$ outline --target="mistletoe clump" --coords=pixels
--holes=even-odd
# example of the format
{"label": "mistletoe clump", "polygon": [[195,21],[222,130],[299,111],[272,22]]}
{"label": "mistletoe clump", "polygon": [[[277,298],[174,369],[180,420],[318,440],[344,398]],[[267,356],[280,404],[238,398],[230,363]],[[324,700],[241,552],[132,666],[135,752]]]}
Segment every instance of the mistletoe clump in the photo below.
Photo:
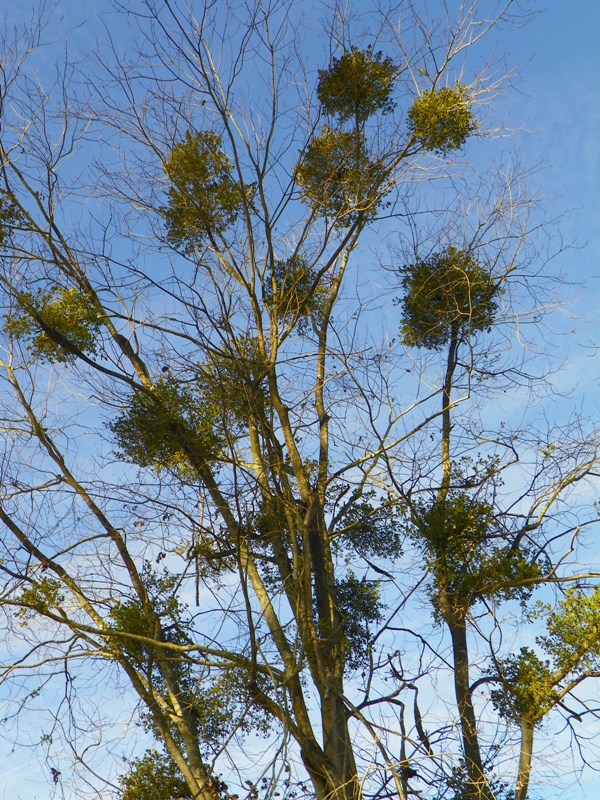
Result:
{"label": "mistletoe clump", "polygon": [[519,653],[498,661],[500,688],[493,690],[490,695],[493,704],[503,718],[516,722],[526,716],[536,723],[553,707],[557,698],[552,679],[551,665],[549,660],[543,660],[530,648],[522,647]]}
{"label": "mistletoe clump", "polygon": [[174,761],[169,755],[153,750],[149,750],[142,756],[130,762],[128,772],[120,776],[119,780],[121,792],[119,800],[177,800],[188,795],[188,786],[181,773]]}
{"label": "mistletoe clump", "polygon": [[295,178],[302,191],[303,199],[314,211],[328,217],[334,217],[339,225],[348,226],[355,220],[357,213],[361,212],[371,216],[377,207],[378,199],[372,194],[381,176],[382,168],[380,163],[371,159],[367,151],[364,136],[360,131],[345,132],[332,129],[326,126],[321,134],[312,140],[301,162],[295,170]]}
{"label": "mistletoe clump", "polygon": [[252,192],[251,187],[245,187],[233,178],[231,161],[223,150],[221,137],[213,132],[206,131],[193,134],[188,132],[184,141],[175,145],[164,168],[171,185],[168,191],[169,201],[164,211],[168,241],[184,248],[187,253],[203,244],[207,237],[219,235],[235,221],[245,202],[249,200]]}
{"label": "mistletoe clump", "polygon": [[365,50],[353,48],[338,58],[334,58],[330,68],[319,71],[319,79],[317,93],[323,109],[329,116],[337,116],[340,121],[355,120],[357,125],[365,122],[370,116],[379,111],[386,113],[392,110],[394,105],[391,96],[399,69],[389,57],[385,58],[381,52],[374,53],[370,47]]}
{"label": "mistletoe clump", "polygon": [[600,587],[589,593],[577,588],[567,589],[557,608],[553,612],[548,605],[538,604],[538,616],[546,617],[547,635],[536,637],[536,643],[547,658],[540,657],[531,648],[523,647],[518,654],[499,659],[494,669],[488,673],[496,678],[499,687],[491,693],[491,700],[501,716],[513,722],[519,722],[524,718],[535,724],[539,723],[566,693],[567,687],[578,685],[581,675],[596,672],[600,664]]}
{"label": "mistletoe clump", "polygon": [[27,220],[25,215],[18,204],[13,194],[4,190],[0,189],[0,247],[4,245],[6,241],[10,239],[12,235],[15,231],[22,230],[26,225]]}
{"label": "mistletoe clump", "polygon": [[403,317],[401,325],[402,338],[405,345],[438,350],[450,342],[452,338],[459,340],[470,334],[491,328],[497,309],[498,286],[487,269],[481,266],[471,253],[451,247],[404,268],[402,284],[405,294],[402,301]]}
{"label": "mistletoe clump", "polygon": [[525,548],[506,543],[492,505],[462,492],[457,492],[443,499],[415,508],[413,512],[413,534],[423,546],[435,581],[431,595],[435,610],[445,617],[450,611],[466,613],[472,605],[483,598],[515,599],[523,603],[530,597],[533,585],[543,576],[543,566],[532,558],[532,554]]}
{"label": "mistletoe clump", "polygon": [[346,649],[346,663],[348,670],[358,669],[368,661],[372,633],[369,625],[379,623],[383,618],[382,611],[384,607],[380,597],[380,590],[378,584],[363,578],[359,579],[350,569],[347,576],[336,583],[337,603],[341,613]]}
{"label": "mistletoe clump", "polygon": [[278,259],[274,261],[271,271],[271,280],[266,282],[263,291],[266,304],[281,321],[289,325],[298,320],[301,331],[306,328],[307,320],[313,315],[319,316],[324,300],[327,295],[327,281],[319,277],[316,269],[310,266],[302,256],[294,255],[287,259]]}
{"label": "mistletoe clump", "polygon": [[14,310],[5,323],[5,330],[16,338],[26,340],[33,357],[51,363],[72,363],[80,353],[95,355],[97,348],[97,336],[102,320],[90,297],[82,293],[77,288],[65,289],[56,287],[49,291],[40,291],[36,294],[26,293],[18,296],[18,308]]}
{"label": "mistletoe clump", "polygon": [[473,116],[467,89],[457,83],[453,88],[447,87],[437,90],[433,89],[424,93],[416,99],[408,113],[408,129],[414,140],[426,150],[445,156],[450,152],[462,148],[470,134],[476,130],[477,124]]}
{"label": "mistletoe clump", "polygon": [[222,442],[218,432],[219,409],[188,388],[166,380],[159,380],[151,391],[138,390],[134,392],[127,407],[118,418],[109,425],[118,443],[120,457],[141,467],[148,467],[159,473],[167,469],[183,477],[194,477],[196,473],[194,464],[206,463],[213,459]]}

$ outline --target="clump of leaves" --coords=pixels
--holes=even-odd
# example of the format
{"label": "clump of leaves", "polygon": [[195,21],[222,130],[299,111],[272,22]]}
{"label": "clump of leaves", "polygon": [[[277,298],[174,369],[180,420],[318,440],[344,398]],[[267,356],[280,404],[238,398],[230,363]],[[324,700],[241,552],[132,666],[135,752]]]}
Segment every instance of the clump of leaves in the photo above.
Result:
{"label": "clump of leaves", "polygon": [[254,519],[254,528],[259,536],[269,539],[273,537],[283,537],[286,541],[289,533],[288,522],[285,509],[282,500],[276,496],[263,499],[260,504],[259,510]]}
{"label": "clump of leaves", "polygon": [[26,223],[25,216],[16,202],[12,193],[5,190],[0,190],[0,246],[4,245],[7,239],[9,239],[13,232],[24,227]]}
{"label": "clump of leaves", "polygon": [[[525,601],[530,597],[534,581],[543,576],[543,565],[533,559],[525,548],[513,546],[497,523],[492,506],[463,492],[413,508],[413,535],[424,545],[434,580],[431,595],[436,611],[444,615],[453,610],[465,612],[478,600],[488,597]],[[446,598],[452,602],[452,609],[444,609],[440,603],[442,586]]]}
{"label": "clump of leaves", "polygon": [[[460,758],[457,765],[452,767],[451,774],[447,776],[443,786],[436,793],[431,800],[480,800],[488,795],[483,795],[481,785],[474,785],[467,769],[464,759]],[[490,796],[498,800],[516,800],[515,792],[507,783],[492,776],[488,776],[488,784],[491,791]],[[490,756],[494,751],[490,749]]]}
{"label": "clump of leaves", "polygon": [[487,540],[497,530],[492,506],[484,501],[473,498],[464,492],[449,496],[441,501],[436,500],[417,506],[413,511],[413,520],[419,536],[423,538],[432,551],[451,551],[458,560],[464,561],[471,552]]}
{"label": "clump of leaves", "polygon": [[378,584],[364,578],[360,579],[350,570],[344,579],[337,581],[336,588],[338,606],[343,622],[343,631],[346,642],[346,665],[349,670],[358,669],[368,661],[370,641],[372,637],[370,625],[380,622],[383,618],[382,612],[383,608]]}
{"label": "clump of leaves", "polygon": [[[155,750],[149,750],[141,757],[130,762],[128,772],[119,776],[120,790],[119,800],[180,800],[191,796],[190,790],[174,760],[169,754],[159,752]],[[232,795],[227,784],[218,776],[214,775],[209,778],[209,786],[206,793],[216,800],[237,800],[237,795]]]}
{"label": "clump of leaves", "polygon": [[185,140],[175,145],[165,166],[165,171],[172,185],[168,190],[169,202],[164,211],[168,240],[190,252],[205,243],[207,235],[218,236],[235,221],[245,202],[251,198],[252,189],[233,179],[231,161],[223,150],[221,137],[213,132],[205,131],[194,134],[187,132]]}
{"label": "clump of leaves", "polygon": [[305,259],[299,255],[295,255],[285,260],[275,259],[271,273],[271,280],[265,283],[264,298],[266,303],[283,323],[292,324],[299,319],[301,329],[305,330],[307,319],[312,315],[318,315],[328,288],[322,281],[318,283],[316,271],[307,264]]}
{"label": "clump of leaves", "polygon": [[19,296],[17,309],[11,313],[5,324],[6,332],[27,342],[32,356],[51,363],[67,363],[75,361],[78,352],[94,355],[97,349],[97,335],[101,325],[101,319],[97,309],[89,297],[83,294],[77,288],[67,289],[54,288],[50,292],[41,290],[36,294],[27,293]]}
{"label": "clump of leaves", "polygon": [[182,386],[170,380],[160,379],[150,392],[139,390],[134,392],[126,409],[109,427],[114,434],[119,448],[119,456],[141,467],[148,467],[159,473],[166,469],[188,478],[195,477],[197,463],[206,463],[212,460],[222,444],[222,438],[219,432],[222,417],[221,408],[209,399],[204,398],[188,386]]}
{"label": "clump of leaves", "polygon": [[65,599],[62,593],[62,584],[57,580],[52,578],[44,577],[38,582],[34,583],[22,592],[16,601],[20,607],[16,614],[23,626],[26,626],[31,619],[37,614],[45,614],[51,612],[55,612]]}
{"label": "clump of leaves", "polygon": [[600,664],[600,587],[588,595],[580,589],[574,588],[566,592],[564,598],[549,616],[547,622],[548,635],[539,639],[540,643],[551,656],[563,672],[575,668],[597,668]]}
{"label": "clump of leaves", "polygon": [[453,88],[447,87],[438,90],[434,89],[424,93],[416,99],[408,112],[408,128],[411,135],[424,149],[445,156],[451,151],[459,149],[465,144],[466,140],[477,128],[477,124],[473,116],[467,88],[457,83]]}
{"label": "clump of leaves", "polygon": [[364,122],[377,111],[390,112],[394,106],[391,96],[399,69],[389,57],[384,57],[381,52],[373,52],[372,47],[364,50],[353,48],[339,58],[335,58],[328,69],[320,70],[317,91],[318,97],[325,112],[329,115],[338,117],[340,121],[355,119],[357,126]]}
{"label": "clump of leaves", "polygon": [[[165,570],[162,574],[156,574],[149,563],[145,563],[140,577],[148,593],[148,603],[146,607],[139,599],[120,601],[114,604],[109,614],[113,628],[122,632],[148,638],[176,642],[182,640],[182,632],[185,627],[183,620],[186,608],[179,600],[176,593],[178,584],[177,579]],[[129,640],[125,638],[121,642],[123,648],[138,665],[144,663],[150,656],[155,657],[159,651],[150,644],[133,639]],[[160,632],[161,621],[166,621],[170,634],[164,637]]]}
{"label": "clump of leaves", "polygon": [[501,680],[501,688],[495,689],[490,694],[493,705],[503,718],[517,722],[523,717],[527,717],[533,722],[538,722],[554,706],[556,699],[549,660],[541,660],[534,651],[526,647],[521,647],[519,654],[509,656],[498,663]]}
{"label": "clump of leaves", "polygon": [[596,674],[600,663],[600,587],[589,594],[578,588],[566,590],[564,597],[553,611],[543,604],[540,610],[546,617],[547,635],[537,637],[536,642],[548,658],[543,660],[530,648],[521,648],[519,655],[511,655],[497,662],[496,669],[489,673],[498,679],[500,686],[491,693],[491,700],[502,716],[517,723],[525,716],[534,723],[539,722],[556,704],[569,688],[577,685],[586,673]]}
{"label": "clump of leaves", "polygon": [[176,800],[189,795],[189,788],[180,771],[171,757],[155,750],[149,750],[143,756],[132,761],[129,766],[129,771],[119,777],[120,789],[120,800]]}
{"label": "clump of leaves", "polygon": [[363,558],[374,556],[383,558],[387,560],[396,558],[402,553],[403,515],[399,506],[391,497],[379,497],[375,491],[369,491],[362,494],[361,498],[349,503],[347,508],[336,518],[334,534],[334,546],[339,550],[353,552]]}
{"label": "clump of leaves", "polygon": [[326,126],[320,135],[312,140],[295,172],[295,178],[302,191],[303,199],[314,211],[328,217],[335,217],[337,225],[346,226],[352,224],[358,214],[362,213],[369,219],[376,211],[380,199],[375,190],[382,176],[383,167],[380,162],[372,160],[367,152],[363,134],[359,131],[345,132],[333,130]]}
{"label": "clump of leaves", "polygon": [[220,410],[221,420],[213,419],[214,425],[219,427],[227,436],[235,435],[240,428],[245,428],[250,417],[264,413],[267,395],[267,388],[265,384],[266,372],[264,362],[260,355],[257,338],[249,333],[237,336],[231,344],[229,351],[215,351],[208,354],[206,363],[198,368],[198,387],[204,399],[216,410]]}
{"label": "clump of leaves", "polygon": [[[190,622],[187,606],[179,599],[180,579],[166,571],[157,574],[147,561],[140,575],[148,594],[147,602],[143,602],[137,597],[127,598],[114,604],[109,614],[109,624],[112,629],[128,635],[114,639],[131,663],[151,680],[154,690],[167,699],[176,684],[179,706],[185,710],[187,718],[193,725],[203,752],[207,754],[218,749],[220,743],[236,729],[240,732],[247,730],[269,732],[269,722],[263,711],[252,704],[252,693],[257,686],[266,691],[265,681],[259,676],[250,678],[246,669],[236,666],[218,673],[216,680],[208,671],[197,666],[182,653],[165,648],[161,643],[184,645],[189,643],[188,635]],[[161,741],[162,736],[150,711],[141,714],[145,729]],[[175,723],[171,732],[176,741],[181,741],[181,735]]]}
{"label": "clump of leaves", "polygon": [[471,334],[491,327],[497,310],[498,287],[492,276],[469,252],[451,246],[444,250],[404,268],[402,282],[404,296],[401,302],[403,317],[400,327],[403,344],[430,349],[440,349],[453,339],[460,340]]}

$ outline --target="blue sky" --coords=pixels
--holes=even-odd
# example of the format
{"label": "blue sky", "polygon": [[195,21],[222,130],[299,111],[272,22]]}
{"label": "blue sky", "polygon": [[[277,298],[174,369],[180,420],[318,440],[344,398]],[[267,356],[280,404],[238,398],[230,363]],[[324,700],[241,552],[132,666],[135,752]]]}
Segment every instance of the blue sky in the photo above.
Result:
{"label": "blue sky", "polygon": [[[564,289],[564,299],[574,317],[556,323],[563,332],[560,356],[565,356],[564,372],[557,376],[557,381],[565,391],[591,415],[600,412],[598,356],[594,346],[600,342],[600,159],[600,2],[596,0],[549,0],[522,4],[539,12],[526,27],[507,29],[493,35],[499,51],[507,53],[510,66],[521,68],[514,84],[497,102],[497,113],[518,129],[507,143],[507,149],[520,150],[526,163],[541,163],[545,168],[534,177],[546,197],[545,210],[549,217],[558,218],[556,234],[572,244],[553,263],[553,269],[563,274],[573,285]],[[46,786],[39,762],[27,752],[10,752],[10,747],[4,741],[0,745],[0,799],[47,800],[56,796]],[[89,48],[99,32],[95,10],[108,7],[107,1],[66,0],[59,3],[53,20],[56,33],[70,32],[65,38],[73,55]],[[548,789],[545,800],[560,796],[561,800],[593,800],[600,796],[600,779],[584,775],[581,785],[574,783],[567,789]],[[7,0],[1,5],[9,24],[24,17],[21,1]],[[448,0],[449,5],[458,4],[458,0]]]}
{"label": "blue sky", "polygon": [[537,176],[546,211],[559,217],[556,230],[566,242],[574,243],[552,263],[574,286],[564,290],[565,298],[576,298],[571,310],[575,317],[564,329],[576,332],[564,343],[570,354],[561,385],[574,387],[574,394],[584,399],[590,413],[598,411],[597,356],[592,346],[598,341],[600,313],[600,47],[600,5],[593,0],[574,0],[570,2],[551,0],[547,3],[532,3],[542,10],[528,27],[503,34],[502,38],[513,63],[522,65],[515,92],[510,92],[506,99],[512,123],[525,129],[513,137],[526,162],[540,161],[545,167]]}

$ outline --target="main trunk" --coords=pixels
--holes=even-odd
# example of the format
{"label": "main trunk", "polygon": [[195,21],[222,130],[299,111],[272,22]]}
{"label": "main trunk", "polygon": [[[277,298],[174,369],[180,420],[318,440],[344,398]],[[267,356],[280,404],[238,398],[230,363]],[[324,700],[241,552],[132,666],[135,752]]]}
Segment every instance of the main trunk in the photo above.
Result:
{"label": "main trunk", "polygon": [[516,800],[526,800],[528,792],[532,758],[534,731],[534,721],[525,715],[521,720],[521,743],[517,785]]}
{"label": "main trunk", "polygon": [[474,800],[491,800],[493,796],[485,775],[479,745],[475,713],[472,701],[469,678],[469,662],[467,641],[466,622],[463,615],[448,622],[452,639],[455,693],[459,715],[462,743],[468,779],[468,796]]}

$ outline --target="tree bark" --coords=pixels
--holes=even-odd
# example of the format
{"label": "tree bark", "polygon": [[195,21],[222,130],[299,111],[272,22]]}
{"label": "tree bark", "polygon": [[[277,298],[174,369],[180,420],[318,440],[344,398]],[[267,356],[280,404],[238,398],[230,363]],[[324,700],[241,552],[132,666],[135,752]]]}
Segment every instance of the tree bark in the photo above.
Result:
{"label": "tree bark", "polygon": [[469,784],[469,796],[476,800],[494,800],[485,774],[479,744],[476,720],[469,680],[469,660],[465,617],[456,615],[454,619],[448,621],[452,640],[455,692],[456,696],[464,755]]}
{"label": "tree bark", "polygon": [[526,800],[528,792],[531,768],[534,733],[534,721],[528,716],[523,716],[520,721],[521,735],[521,742],[519,763],[518,770],[516,800]]}

